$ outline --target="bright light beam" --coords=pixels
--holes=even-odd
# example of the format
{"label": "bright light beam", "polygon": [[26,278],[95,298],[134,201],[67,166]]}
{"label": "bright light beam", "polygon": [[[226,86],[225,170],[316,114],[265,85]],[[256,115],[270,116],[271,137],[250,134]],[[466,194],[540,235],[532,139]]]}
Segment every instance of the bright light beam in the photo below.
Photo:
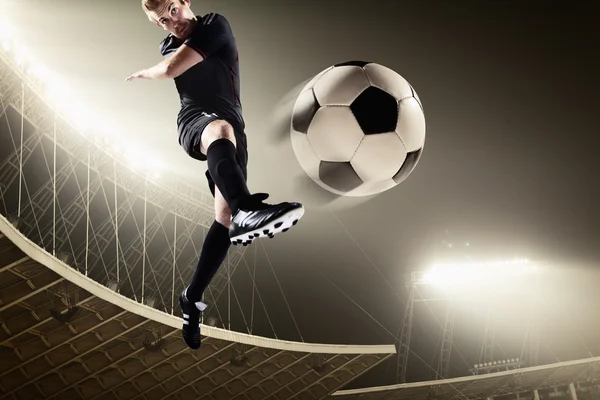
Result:
{"label": "bright light beam", "polygon": [[496,283],[507,278],[511,278],[537,274],[540,272],[538,264],[525,259],[510,260],[486,263],[469,263],[441,264],[434,267],[422,274],[419,283],[437,286],[446,287],[469,284],[472,285],[482,285]]}
{"label": "bright light beam", "polygon": [[44,65],[36,61],[25,46],[13,40],[15,36],[13,29],[6,21],[0,18],[0,51],[10,53],[19,68],[31,78],[35,79],[41,88],[47,101],[53,105],[57,110],[61,114],[82,133],[94,133],[94,143],[103,144],[114,156],[122,156],[130,167],[140,173],[144,173],[155,179],[159,179],[165,168],[164,163],[144,150],[130,144],[119,135],[107,124],[103,124],[96,119],[91,111],[84,105],[73,101],[74,96],[68,84]]}

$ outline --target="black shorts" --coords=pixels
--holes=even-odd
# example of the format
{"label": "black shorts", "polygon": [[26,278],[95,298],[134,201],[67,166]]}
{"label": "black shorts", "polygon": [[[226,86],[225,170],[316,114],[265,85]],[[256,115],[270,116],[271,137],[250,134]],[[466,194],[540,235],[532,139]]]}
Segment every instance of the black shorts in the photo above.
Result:
{"label": "black shorts", "polygon": [[[216,120],[224,119],[213,113],[208,113],[200,111],[193,113],[187,111],[184,118],[181,114],[178,120],[179,143],[187,154],[193,158],[202,161],[206,161],[207,157],[200,150],[201,135],[207,125]],[[245,132],[238,129],[234,127],[234,133],[236,140],[236,147],[237,159],[246,181],[247,181],[247,166],[248,162],[247,139]],[[208,170],[205,175],[208,181],[210,191],[215,197],[215,184]]]}

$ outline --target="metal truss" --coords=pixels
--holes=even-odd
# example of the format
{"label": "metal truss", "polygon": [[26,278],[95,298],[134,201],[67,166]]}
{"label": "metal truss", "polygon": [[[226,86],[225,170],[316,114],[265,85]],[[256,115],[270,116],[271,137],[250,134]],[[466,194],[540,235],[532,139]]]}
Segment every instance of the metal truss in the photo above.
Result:
{"label": "metal truss", "polygon": [[448,378],[453,344],[454,324],[455,319],[454,316],[454,310],[452,301],[450,301],[447,310],[442,332],[442,340],[436,373],[436,379],[444,379]]}
{"label": "metal truss", "polygon": [[396,377],[398,383],[406,383],[406,375],[408,364],[412,331],[413,327],[415,298],[416,284],[409,281],[407,284],[409,295],[406,304],[401,327],[401,333],[397,345],[398,351]]}
{"label": "metal truss", "polygon": [[[99,293],[92,294],[85,284],[81,286],[27,256],[15,245],[0,233],[0,359],[0,398],[89,399],[177,399],[194,398],[214,400],[289,399],[324,399],[363,373],[389,358],[393,353],[382,351],[365,354],[358,348],[353,352],[321,354],[303,350],[303,344],[281,348],[260,345],[260,340],[253,344],[245,344],[214,337],[205,337],[199,351],[191,351],[179,336],[180,329],[141,316],[134,310],[143,305],[134,305],[126,310]],[[107,288],[102,288],[113,297],[119,297]],[[80,285],[90,278],[79,277]]]}
{"label": "metal truss", "polygon": [[479,364],[490,363],[494,361],[495,337],[496,331],[492,321],[492,308],[493,307],[489,306],[487,314],[487,319],[483,337],[482,344],[479,361]]}

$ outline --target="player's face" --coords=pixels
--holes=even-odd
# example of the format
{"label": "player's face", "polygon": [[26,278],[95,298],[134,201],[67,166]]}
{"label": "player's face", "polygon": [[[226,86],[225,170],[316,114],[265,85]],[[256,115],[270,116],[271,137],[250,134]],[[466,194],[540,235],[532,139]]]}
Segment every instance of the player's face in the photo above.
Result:
{"label": "player's face", "polygon": [[183,39],[187,38],[195,26],[196,18],[190,7],[190,0],[184,0],[183,3],[178,0],[168,0],[162,4],[164,5],[153,13],[158,26],[171,33],[178,38]]}

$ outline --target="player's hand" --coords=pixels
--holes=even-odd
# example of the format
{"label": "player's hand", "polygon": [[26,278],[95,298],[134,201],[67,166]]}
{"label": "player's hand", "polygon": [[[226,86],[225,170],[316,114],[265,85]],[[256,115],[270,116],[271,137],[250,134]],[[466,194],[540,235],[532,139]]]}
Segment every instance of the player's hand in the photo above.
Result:
{"label": "player's hand", "polygon": [[146,71],[144,70],[140,70],[131,75],[127,78],[126,77],[126,81],[131,81],[135,79],[144,79],[145,77],[144,73]]}

